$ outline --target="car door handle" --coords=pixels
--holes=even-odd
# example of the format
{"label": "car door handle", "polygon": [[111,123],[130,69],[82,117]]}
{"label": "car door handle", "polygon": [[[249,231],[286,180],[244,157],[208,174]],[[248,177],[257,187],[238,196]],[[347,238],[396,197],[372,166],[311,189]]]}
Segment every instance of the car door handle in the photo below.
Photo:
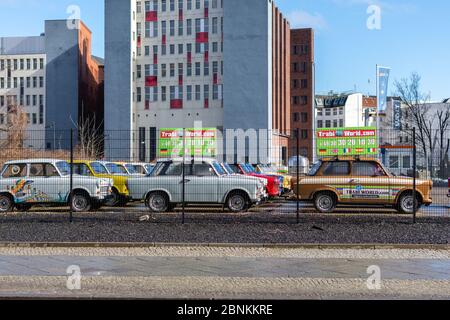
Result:
{"label": "car door handle", "polygon": [[[188,183],[192,181],[187,179],[186,179],[185,178],[184,183]],[[183,180],[182,181],[181,179],[180,184],[183,184]]]}
{"label": "car door handle", "polygon": [[348,182],[351,183],[358,183],[361,181],[358,179],[352,179]]}

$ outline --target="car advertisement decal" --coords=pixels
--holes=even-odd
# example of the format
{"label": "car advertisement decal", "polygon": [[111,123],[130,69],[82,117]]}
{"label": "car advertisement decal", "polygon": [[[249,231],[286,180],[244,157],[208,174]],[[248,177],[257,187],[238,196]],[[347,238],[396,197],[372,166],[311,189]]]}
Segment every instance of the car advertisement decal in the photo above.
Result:
{"label": "car advertisement decal", "polygon": [[377,186],[347,185],[337,185],[335,186],[327,186],[330,188],[336,189],[342,199],[355,199],[353,200],[362,199],[385,200],[394,200],[401,189],[399,188],[391,188],[387,186]]}
{"label": "car advertisement decal", "polygon": [[33,187],[34,181],[30,180],[21,179],[16,181],[15,185],[7,186],[7,188],[15,198],[15,202],[19,204],[22,203],[42,203],[51,201],[49,196],[45,193]]}

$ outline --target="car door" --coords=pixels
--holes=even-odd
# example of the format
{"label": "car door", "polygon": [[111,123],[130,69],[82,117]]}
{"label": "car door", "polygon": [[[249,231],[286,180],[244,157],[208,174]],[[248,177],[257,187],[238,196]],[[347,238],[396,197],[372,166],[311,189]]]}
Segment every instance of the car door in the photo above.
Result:
{"label": "car door", "polygon": [[55,197],[55,189],[54,182],[50,181],[46,175],[46,163],[31,163],[29,170],[29,182],[32,186],[30,191],[32,195],[29,202],[38,203],[46,203],[53,202]]}
{"label": "car door", "polygon": [[390,188],[389,177],[382,167],[375,161],[356,161],[352,163],[352,174],[350,182],[353,192],[353,200],[355,203],[372,204],[386,204],[390,202]]}
{"label": "car door", "polygon": [[187,164],[186,177],[186,202],[193,203],[219,203],[217,192],[218,184],[218,177],[213,169],[209,163],[196,163],[192,164]]}
{"label": "car door", "polygon": [[349,178],[351,169],[349,161],[325,161],[322,165],[317,179],[314,178],[316,191],[321,190],[331,190],[337,194],[341,202],[346,202],[351,201],[351,192]]}

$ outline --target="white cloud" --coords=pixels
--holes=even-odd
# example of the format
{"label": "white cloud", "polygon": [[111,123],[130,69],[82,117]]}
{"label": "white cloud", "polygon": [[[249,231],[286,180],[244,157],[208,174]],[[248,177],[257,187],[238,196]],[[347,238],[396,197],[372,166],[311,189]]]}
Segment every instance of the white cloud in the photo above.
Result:
{"label": "white cloud", "polygon": [[325,19],[321,14],[317,13],[312,14],[305,11],[297,10],[299,11],[293,11],[287,14],[287,17],[290,22],[292,28],[306,28],[304,27],[312,28],[318,30],[323,29],[327,27],[327,23]]}

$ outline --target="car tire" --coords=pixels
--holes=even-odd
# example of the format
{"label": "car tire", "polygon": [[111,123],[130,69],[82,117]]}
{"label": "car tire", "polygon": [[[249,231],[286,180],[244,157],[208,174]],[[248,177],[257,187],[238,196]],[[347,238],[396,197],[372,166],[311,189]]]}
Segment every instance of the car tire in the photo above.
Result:
{"label": "car tire", "polygon": [[120,201],[121,196],[115,188],[113,188],[112,193],[112,197],[110,198],[105,202],[105,206],[110,207],[114,207],[118,205]]}
{"label": "car tire", "polygon": [[80,192],[79,193],[75,193],[71,198],[71,207],[74,212],[87,212],[91,210],[92,205],[90,197],[87,194]]}
{"label": "car tire", "polygon": [[17,204],[16,206],[15,204],[15,209],[19,212],[28,212],[32,207],[31,205],[27,204]]}
{"label": "car tire", "polygon": [[161,192],[153,192],[148,195],[145,202],[150,211],[154,213],[163,213],[168,211],[170,207],[169,199],[167,195],[165,193]]}
{"label": "car tire", "polygon": [[248,206],[248,198],[244,193],[240,192],[233,192],[228,196],[226,204],[227,207],[231,212],[236,213],[242,212],[247,210]]}
{"label": "car tire", "polygon": [[[414,210],[413,192],[404,192],[399,198],[396,207],[397,211],[403,214],[413,214]],[[420,200],[418,198],[416,201],[417,210],[419,210],[421,206]]]}
{"label": "car tire", "polygon": [[0,195],[0,213],[6,213],[12,211],[12,210],[14,206],[13,200],[11,196],[5,194],[1,194],[3,195]]}
{"label": "car tire", "polygon": [[315,209],[321,213],[332,213],[336,207],[337,203],[337,200],[335,195],[330,192],[321,192],[317,194],[316,194],[314,198],[314,203]]}

